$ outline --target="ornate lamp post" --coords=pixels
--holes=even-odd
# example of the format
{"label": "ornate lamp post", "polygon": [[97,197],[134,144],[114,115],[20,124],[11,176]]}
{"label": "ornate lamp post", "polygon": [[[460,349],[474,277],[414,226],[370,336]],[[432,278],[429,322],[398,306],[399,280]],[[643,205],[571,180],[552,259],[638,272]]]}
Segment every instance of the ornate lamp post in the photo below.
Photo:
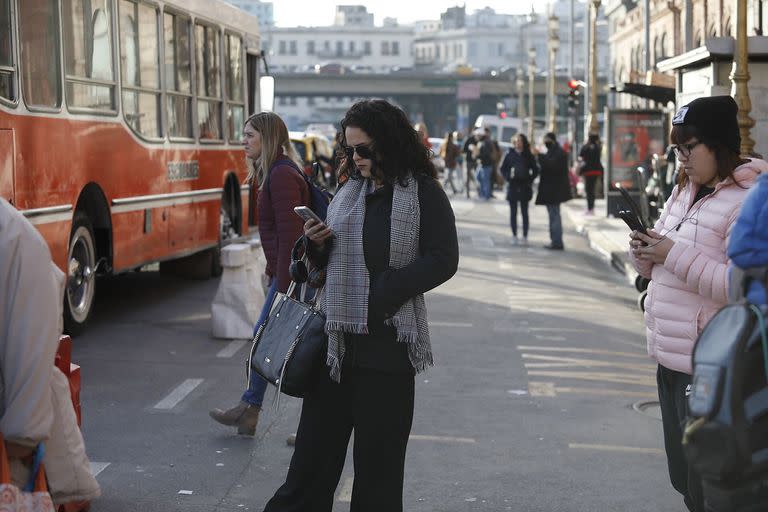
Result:
{"label": "ornate lamp post", "polygon": [[559,38],[559,18],[552,13],[548,18],[549,66],[547,99],[548,131],[552,132],[556,132],[556,118],[557,104],[555,92],[556,69],[556,53],[559,48],[560,41]]}
{"label": "ornate lamp post", "polygon": [[529,118],[528,129],[528,138],[532,145],[534,140],[534,138],[534,89],[535,81],[536,59],[536,53],[535,48],[531,47],[528,51],[529,60],[528,63],[528,114]]}
{"label": "ornate lamp post", "polygon": [[750,130],[756,123],[749,115],[751,108],[751,102],[749,94],[748,84],[750,77],[748,66],[747,25],[747,0],[735,0],[737,17],[736,28],[736,43],[733,66],[730,76],[732,83],[731,93],[738,106],[737,118],[741,139],[741,153],[746,156],[753,152],[755,142],[750,136]]}
{"label": "ornate lamp post", "polygon": [[518,102],[517,117],[522,121],[526,117],[524,81],[524,72],[522,66],[518,66],[516,70],[516,89],[518,93]]}
{"label": "ornate lamp post", "polygon": [[597,120],[597,89],[598,85],[597,76],[597,17],[599,8],[601,4],[601,0],[591,0],[591,17],[590,21],[591,37],[591,50],[589,54],[589,81],[588,85],[590,97],[588,123],[588,134],[592,134],[599,135],[599,128]]}

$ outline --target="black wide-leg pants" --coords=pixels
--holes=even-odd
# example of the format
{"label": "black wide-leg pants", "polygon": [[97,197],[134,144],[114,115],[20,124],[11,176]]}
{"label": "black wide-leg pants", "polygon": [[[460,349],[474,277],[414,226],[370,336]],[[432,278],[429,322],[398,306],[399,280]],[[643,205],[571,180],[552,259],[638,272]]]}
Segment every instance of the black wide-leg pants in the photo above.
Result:
{"label": "black wide-leg pants", "polygon": [[354,480],[350,511],[355,512],[397,512],[403,510],[402,497],[406,448],[413,418],[414,402],[414,375],[406,373],[389,373],[357,368],[343,369],[341,383],[335,383],[323,372],[316,389],[310,396],[304,398],[294,452],[285,482],[266,505],[265,512],[331,512],[335,493],[343,468],[350,436],[354,430],[353,456],[354,466]]}

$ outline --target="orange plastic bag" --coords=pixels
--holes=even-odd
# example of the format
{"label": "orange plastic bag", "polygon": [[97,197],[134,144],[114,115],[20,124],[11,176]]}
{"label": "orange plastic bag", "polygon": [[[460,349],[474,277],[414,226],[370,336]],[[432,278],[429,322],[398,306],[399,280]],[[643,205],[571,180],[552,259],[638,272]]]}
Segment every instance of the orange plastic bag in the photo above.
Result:
{"label": "orange plastic bag", "polygon": [[0,512],[55,512],[53,502],[47,488],[44,469],[41,463],[37,468],[37,473],[34,477],[34,486],[31,492],[24,491],[11,483],[11,477],[9,461],[2,432],[0,435]]}

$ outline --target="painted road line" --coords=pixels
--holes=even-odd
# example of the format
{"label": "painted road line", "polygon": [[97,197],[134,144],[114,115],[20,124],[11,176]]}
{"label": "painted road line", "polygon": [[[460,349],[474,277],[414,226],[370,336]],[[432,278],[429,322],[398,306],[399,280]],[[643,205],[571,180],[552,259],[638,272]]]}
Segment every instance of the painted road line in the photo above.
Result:
{"label": "painted road line", "polygon": [[655,375],[642,375],[623,373],[599,372],[592,372],[546,371],[532,370],[527,372],[529,376],[569,379],[588,380],[624,384],[631,384],[656,388],[657,383]]}
{"label": "painted road line", "polygon": [[90,470],[93,477],[96,478],[103,470],[107,468],[110,464],[109,462],[96,462],[90,461]]}
{"label": "painted road line", "polygon": [[409,439],[414,440],[429,441],[447,443],[474,444],[476,440],[472,438],[468,438],[445,436],[417,435],[410,434]]}
{"label": "painted road line", "polygon": [[553,336],[537,335],[533,335],[538,339],[548,341],[565,341],[566,339],[565,337],[561,336]]}
{"label": "painted road line", "polygon": [[205,320],[209,320],[213,317],[210,311],[205,313],[200,313],[166,319],[163,323],[177,323],[197,321]]}
{"label": "painted road line", "polygon": [[563,332],[594,332],[593,330],[587,329],[569,328],[547,327],[530,327],[529,330],[532,331],[540,331]]}
{"label": "painted road line", "polygon": [[547,367],[611,367],[629,370],[644,371],[655,373],[656,369],[655,365],[644,363],[629,363],[614,361],[603,361],[591,359],[586,359],[544,355],[540,355],[523,353],[521,358],[530,360],[547,361],[544,363],[525,363],[526,368]]}
{"label": "painted road line", "polygon": [[487,235],[472,235],[471,238],[473,246],[480,248],[487,248],[494,247],[494,243],[491,237]]}
{"label": "painted road line", "polygon": [[173,408],[198,386],[202,383],[204,379],[187,379],[173,390],[164,398],[153,407],[156,409],[165,410],[169,410]]}
{"label": "painted road line", "polygon": [[429,324],[430,326],[443,327],[463,327],[468,328],[473,327],[473,323],[461,322],[450,322],[430,321]]}
{"label": "painted road line", "polygon": [[647,448],[626,446],[614,445],[586,444],[578,443],[569,443],[568,447],[572,449],[578,449],[602,451],[608,451],[626,453],[637,453],[641,454],[664,455],[665,451],[658,448]]}
{"label": "painted road line", "polygon": [[530,381],[528,387],[530,396],[537,396],[554,397],[561,393],[566,394],[594,395],[601,396],[617,396],[639,398],[648,398],[652,399],[658,396],[656,392],[633,391],[616,389],[591,388],[585,387],[564,387],[556,386],[554,382],[544,382]]}
{"label": "painted road line", "polygon": [[[595,349],[576,347],[550,346],[551,347],[518,345],[517,348],[522,351],[524,350],[537,351],[568,352],[583,353],[607,355],[612,355],[635,358],[648,359],[647,354],[632,353],[600,349]],[[532,331],[536,329],[531,328]]]}
{"label": "painted road line", "polygon": [[219,351],[216,355],[217,358],[229,358],[233,356],[240,350],[244,347],[248,340],[238,339],[232,341],[225,347]]}
{"label": "painted road line", "polygon": [[341,502],[350,503],[352,495],[354,479],[353,477],[349,477],[344,480],[338,496],[337,501]]}

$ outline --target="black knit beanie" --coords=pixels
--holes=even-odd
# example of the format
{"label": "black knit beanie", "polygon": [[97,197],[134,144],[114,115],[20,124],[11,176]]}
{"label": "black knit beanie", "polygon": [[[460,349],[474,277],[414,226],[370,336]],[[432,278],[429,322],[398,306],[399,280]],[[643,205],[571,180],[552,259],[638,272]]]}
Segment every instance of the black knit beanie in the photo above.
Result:
{"label": "black knit beanie", "polygon": [[698,98],[692,101],[678,110],[672,121],[672,125],[692,125],[697,128],[701,138],[707,142],[720,142],[736,153],[740,153],[741,139],[737,119],[738,106],[731,96],[714,96]]}

